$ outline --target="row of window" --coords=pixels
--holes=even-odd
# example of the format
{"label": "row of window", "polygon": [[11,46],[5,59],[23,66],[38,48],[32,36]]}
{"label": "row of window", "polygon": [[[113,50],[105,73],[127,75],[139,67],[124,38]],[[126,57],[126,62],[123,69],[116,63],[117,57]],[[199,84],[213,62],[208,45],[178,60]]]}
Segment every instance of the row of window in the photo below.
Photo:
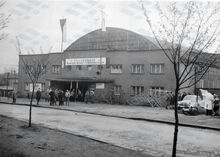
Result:
{"label": "row of window", "polygon": [[205,80],[201,79],[198,83],[198,87],[201,88],[220,88],[220,80]]}
{"label": "row of window", "polygon": [[[165,92],[164,87],[153,86],[155,87],[151,87],[150,90],[150,95],[159,96],[163,95]],[[142,94],[146,91],[144,91],[144,86],[131,86],[131,91],[130,95],[132,96]],[[120,95],[121,93],[122,87],[120,85],[116,85],[115,87],[114,85],[114,95]]]}
{"label": "row of window", "polygon": [[[150,64],[150,69],[151,73],[157,74],[161,74],[165,72],[165,64]],[[132,64],[131,67],[131,73],[138,74],[143,74],[144,72],[144,64]],[[115,74],[119,74],[123,72],[122,68],[122,64],[114,64],[110,65],[110,73]],[[52,68],[52,73],[60,73],[61,69],[61,66],[59,65],[53,65]],[[95,67],[91,65],[87,65],[86,68],[89,72],[90,71]],[[82,70],[82,66],[81,65],[77,65],[76,67],[75,65],[76,70]],[[103,67],[102,65],[98,65],[97,68],[99,70],[103,69]],[[70,72],[71,71],[73,66],[67,66],[67,68]]]}
{"label": "row of window", "polygon": [[[39,88],[40,90],[41,91],[45,91],[45,83],[36,83],[35,86],[35,90],[36,92]],[[25,83],[25,90],[28,91],[32,91],[33,89],[33,83]]]}
{"label": "row of window", "polygon": [[[133,95],[143,94],[144,92],[144,86],[131,86],[131,91],[130,95],[135,96]],[[164,92],[164,87],[151,87],[150,90],[150,94],[152,95],[159,96],[163,94]],[[117,85],[115,86],[114,87],[114,95],[120,95],[122,90],[122,86],[121,85]],[[35,90],[36,92],[39,88],[40,90],[41,91],[45,91],[45,83],[37,83],[35,86]],[[32,83],[25,83],[25,90],[28,91],[32,91],[33,85]]]}

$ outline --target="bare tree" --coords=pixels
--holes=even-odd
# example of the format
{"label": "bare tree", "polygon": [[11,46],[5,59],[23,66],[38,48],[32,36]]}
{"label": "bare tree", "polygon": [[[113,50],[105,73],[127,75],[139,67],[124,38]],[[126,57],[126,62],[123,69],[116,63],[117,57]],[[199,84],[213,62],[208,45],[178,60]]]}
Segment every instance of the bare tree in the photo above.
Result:
{"label": "bare tree", "polygon": [[[29,115],[29,127],[31,127],[32,111],[32,104],[34,96],[36,86],[40,78],[45,75],[49,68],[49,61],[48,56],[47,54],[43,54],[42,51],[43,51],[41,47],[41,52],[42,54],[33,55],[25,57],[24,56],[20,56],[19,58],[21,62],[21,66],[25,73],[28,77],[32,85],[31,94],[30,104]],[[19,55],[21,55],[21,51],[20,44],[18,38],[17,39],[17,49],[19,53]],[[34,52],[34,50],[31,51]],[[31,53],[29,52],[28,52],[29,54]]]}
{"label": "bare tree", "polygon": [[[178,126],[179,122],[178,113],[178,99],[177,99],[179,91],[186,88],[190,88],[200,81],[209,69],[216,61],[217,53],[220,46],[215,44],[219,35],[220,14],[220,4],[215,2],[175,2],[169,3],[167,2],[162,4],[157,2],[153,5],[155,10],[153,11],[154,13],[153,17],[143,1],[140,1],[142,9],[148,25],[148,29],[152,32],[154,38],[157,44],[172,64],[175,78],[175,103],[174,107],[175,123],[172,154],[172,157],[176,156],[177,141],[178,135]],[[205,53],[212,47],[216,47],[214,53]]]}
{"label": "bare tree", "polygon": [[[9,26],[8,25],[10,15],[8,15],[4,13],[1,12],[0,15],[0,40],[5,39],[7,36],[7,34],[3,32],[3,28],[4,29]],[[5,5],[5,1],[0,1],[0,8],[1,8]]]}

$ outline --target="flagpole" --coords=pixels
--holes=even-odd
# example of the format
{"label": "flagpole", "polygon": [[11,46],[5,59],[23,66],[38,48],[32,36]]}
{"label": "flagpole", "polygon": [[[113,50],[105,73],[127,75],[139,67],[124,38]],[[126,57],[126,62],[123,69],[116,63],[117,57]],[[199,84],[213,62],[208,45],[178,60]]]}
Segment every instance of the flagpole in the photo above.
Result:
{"label": "flagpole", "polygon": [[60,35],[62,35],[61,44],[61,52],[63,52],[63,29],[61,30],[62,34]]}
{"label": "flagpole", "polygon": [[66,29],[66,25],[65,27],[66,23],[66,19],[64,18],[62,19],[60,19],[61,33],[62,36],[61,41],[61,52],[63,52],[63,44],[65,39],[64,38],[64,32],[65,30],[63,29]]}

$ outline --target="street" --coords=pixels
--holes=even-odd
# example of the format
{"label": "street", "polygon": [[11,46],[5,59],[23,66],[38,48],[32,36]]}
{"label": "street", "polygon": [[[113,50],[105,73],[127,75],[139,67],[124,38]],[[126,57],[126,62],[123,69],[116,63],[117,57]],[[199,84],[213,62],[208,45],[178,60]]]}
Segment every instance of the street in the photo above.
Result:
{"label": "street", "polygon": [[[33,107],[32,114],[32,122],[35,124],[39,124],[51,128],[60,130],[77,135],[79,135],[106,142],[115,145],[134,150],[138,150],[144,152],[142,153],[151,154],[155,156],[170,156],[172,148],[173,134],[173,126],[171,125],[157,123],[147,122],[132,120],[121,118],[109,117],[98,115],[89,114],[83,113],[79,113],[71,111],[63,111],[61,110]],[[216,131],[206,130],[184,127],[179,127],[178,145],[177,154],[180,156],[199,156],[197,157],[205,156],[203,157],[212,156],[220,156],[220,132]],[[10,117],[12,117],[19,120],[28,121],[29,106],[25,106],[1,104],[0,107],[0,115],[4,115]]]}

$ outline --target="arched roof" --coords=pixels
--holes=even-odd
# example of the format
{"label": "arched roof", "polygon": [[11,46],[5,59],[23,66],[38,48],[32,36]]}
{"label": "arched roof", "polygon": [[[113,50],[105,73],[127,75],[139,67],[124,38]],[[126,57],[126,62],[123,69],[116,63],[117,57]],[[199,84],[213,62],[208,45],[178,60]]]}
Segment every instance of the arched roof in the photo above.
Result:
{"label": "arched roof", "polygon": [[145,37],[141,35],[134,32],[119,28],[107,27],[105,32],[100,29],[93,31],[83,36],[71,44],[65,51],[69,51],[88,50],[101,50],[106,49],[109,51],[115,51],[122,50],[129,51],[135,50],[133,51],[146,50],[154,50],[159,48],[151,41]]}

